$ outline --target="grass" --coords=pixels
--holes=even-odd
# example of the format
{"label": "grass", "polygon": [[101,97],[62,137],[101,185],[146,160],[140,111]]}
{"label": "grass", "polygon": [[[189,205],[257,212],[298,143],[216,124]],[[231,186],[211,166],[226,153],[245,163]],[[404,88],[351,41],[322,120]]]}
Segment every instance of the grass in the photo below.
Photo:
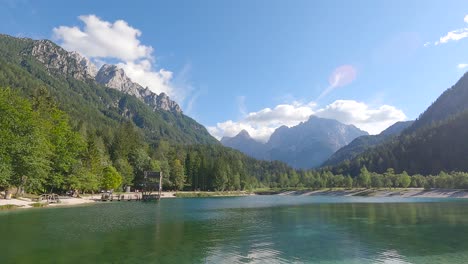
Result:
{"label": "grass", "polygon": [[19,206],[11,204],[8,204],[4,205],[0,205],[0,211],[5,210],[10,210],[18,208]]}
{"label": "grass", "polygon": [[48,205],[47,203],[43,203],[37,202],[38,203],[33,203],[29,205],[36,208],[38,208],[47,207]]}
{"label": "grass", "polygon": [[178,192],[174,195],[178,198],[192,198],[211,197],[217,197],[236,196],[243,196],[249,193],[245,192],[239,191],[225,191],[223,192]]}

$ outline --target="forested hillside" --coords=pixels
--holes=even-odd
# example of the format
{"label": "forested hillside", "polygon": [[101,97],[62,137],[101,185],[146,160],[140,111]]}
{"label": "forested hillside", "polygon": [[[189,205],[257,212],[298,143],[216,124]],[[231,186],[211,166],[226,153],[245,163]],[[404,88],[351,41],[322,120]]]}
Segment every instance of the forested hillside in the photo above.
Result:
{"label": "forested hillside", "polygon": [[[103,131],[105,133],[111,133],[120,122],[130,119],[140,128],[149,142],[154,142],[163,139],[176,143],[189,144],[203,143],[218,144],[217,140],[210,135],[203,126],[181,113],[177,113],[161,110],[154,110],[150,107],[133,96],[103,86],[90,79],[75,77],[86,75],[74,68],[77,63],[73,58],[67,58],[66,72],[49,70],[44,64],[31,55],[31,50],[37,41],[26,39],[20,39],[0,34],[0,87],[10,87],[21,92],[25,97],[31,97],[39,88],[45,88],[53,99],[58,103],[59,107],[70,115],[71,121],[75,126],[79,124]],[[67,52],[58,48],[53,52]]]}
{"label": "forested hillside", "polygon": [[[131,186],[138,190],[144,170],[161,170],[166,174],[164,188],[178,190],[236,190],[254,188],[260,186],[276,186],[282,176],[287,179],[296,172],[283,163],[258,161],[234,150],[224,147],[206,131],[204,127],[178,111],[159,110],[146,104],[134,96],[98,84],[76,68],[76,60],[62,54],[66,59],[66,70],[53,71],[29,54],[35,41],[28,39],[20,39],[2,35],[0,39],[0,135],[0,189],[19,187],[36,193],[61,192],[72,189],[89,192]],[[59,47],[52,46],[54,50],[62,52]]]}
{"label": "forested hillside", "polygon": [[453,171],[468,171],[468,143],[467,139],[468,131],[468,74],[465,74],[454,86],[446,91],[407,129],[399,136],[379,146],[368,150],[350,161],[346,161],[332,169],[335,173],[348,172],[352,175],[357,175],[361,167],[366,166],[370,171],[382,173],[391,168],[398,172],[406,171],[411,174],[438,174],[442,171],[448,172]]}
{"label": "forested hillside", "polygon": [[[77,66],[76,55],[67,53],[53,43],[44,41],[64,58],[59,67],[45,58],[54,58],[54,53],[39,60],[30,53],[36,41],[0,35],[0,190],[15,187],[36,193],[61,192],[71,189],[88,192],[132,186],[138,190],[144,171],[152,170],[163,171],[165,178],[164,189],[183,190],[243,190],[261,187],[321,188],[328,187],[375,187],[435,186],[456,187],[465,186],[466,174],[462,173],[445,174],[441,171],[468,171],[468,140],[468,115],[466,104],[468,100],[467,74],[453,87],[447,91],[404,133],[337,166],[324,168],[320,170],[296,170],[281,162],[258,161],[232,149],[224,147],[206,131],[204,127],[182,113],[174,102],[169,102],[166,96],[151,95],[143,100],[133,94],[127,94],[118,89],[106,87],[87,77],[87,72]],[[277,133],[271,142],[290,140],[283,144],[300,147],[315,146],[315,140],[321,132],[313,137],[304,132],[300,138]],[[329,139],[336,146],[351,141],[343,133]],[[160,97],[170,103],[170,107],[162,108],[158,105]],[[308,152],[301,152],[304,157],[296,157],[306,161],[310,160]],[[439,174],[443,177],[423,177],[419,175]],[[112,71],[108,71],[106,76],[112,78]]]}
{"label": "forested hillside", "polygon": [[322,166],[330,166],[337,165],[342,162],[346,160],[351,160],[364,152],[369,149],[384,143],[399,135],[414,122],[412,121],[407,121],[405,122],[398,122],[394,124],[388,128],[377,135],[367,135],[361,136],[353,140],[352,142],[336,151]]}

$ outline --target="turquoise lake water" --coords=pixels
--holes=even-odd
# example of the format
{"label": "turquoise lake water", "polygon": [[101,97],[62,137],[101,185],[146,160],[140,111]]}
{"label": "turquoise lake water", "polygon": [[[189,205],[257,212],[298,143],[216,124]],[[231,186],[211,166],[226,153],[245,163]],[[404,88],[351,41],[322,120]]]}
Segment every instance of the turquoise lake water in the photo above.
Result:
{"label": "turquoise lake water", "polygon": [[339,197],[307,196],[253,196],[249,197],[217,198],[165,199],[157,203],[127,202],[99,203],[92,205],[64,208],[46,208],[0,212],[0,263],[468,263],[468,201],[452,199]]}

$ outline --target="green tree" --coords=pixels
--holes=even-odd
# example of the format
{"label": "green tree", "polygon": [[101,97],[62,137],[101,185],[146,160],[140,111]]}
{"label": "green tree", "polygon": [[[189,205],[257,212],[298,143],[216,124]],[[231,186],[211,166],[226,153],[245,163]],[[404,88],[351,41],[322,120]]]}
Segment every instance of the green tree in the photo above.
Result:
{"label": "green tree", "polygon": [[411,181],[411,177],[408,175],[406,171],[404,171],[402,172],[404,173],[400,174],[399,179],[400,185],[401,187],[406,188],[410,185]]}
{"label": "green tree", "polygon": [[108,166],[103,169],[101,184],[101,188],[105,190],[113,190],[117,188],[121,185],[122,181],[122,177],[113,166]]}
{"label": "green tree", "polygon": [[51,147],[46,137],[45,131],[41,128],[42,122],[40,116],[32,110],[32,106],[30,102],[22,98],[16,93],[9,89],[0,89],[0,174],[0,181],[4,189],[13,186],[22,188],[25,187],[31,190],[41,190],[45,179],[51,169],[50,164]]}
{"label": "green tree", "polygon": [[174,187],[177,190],[182,190],[184,186],[186,178],[184,172],[184,167],[181,163],[180,160],[176,159],[173,164],[173,166],[171,170],[171,178],[173,179]]}
{"label": "green tree", "polygon": [[121,175],[123,179],[123,183],[122,181],[123,186],[131,186],[133,185],[134,173],[133,168],[130,164],[126,159],[119,158],[114,162],[114,166]]}
{"label": "green tree", "polygon": [[349,175],[347,176],[346,176],[344,180],[344,184],[346,188],[351,189],[353,186],[353,180]]}
{"label": "green tree", "polygon": [[43,95],[34,97],[34,110],[40,115],[42,133],[44,133],[49,144],[51,151],[49,158],[51,169],[45,181],[45,186],[49,192],[62,189],[67,177],[71,174],[73,166],[79,162],[79,158],[85,149],[86,145],[84,140],[79,133],[72,130],[68,116],[62,111],[58,109],[54,102],[45,95]]}
{"label": "green tree", "polygon": [[383,176],[377,173],[372,173],[371,176],[371,186],[375,188],[382,188],[384,185],[384,181]]}
{"label": "green tree", "polygon": [[290,171],[289,186],[293,187],[297,187],[300,181],[299,177],[296,171],[294,170],[292,170]]}
{"label": "green tree", "polygon": [[213,170],[214,175],[213,184],[213,188],[217,191],[223,191],[226,189],[228,181],[228,170],[227,166],[223,160],[219,160],[216,164]]}
{"label": "green tree", "polygon": [[363,166],[360,171],[359,177],[358,178],[358,182],[361,187],[369,188],[371,181],[371,179],[370,174],[365,166]]}

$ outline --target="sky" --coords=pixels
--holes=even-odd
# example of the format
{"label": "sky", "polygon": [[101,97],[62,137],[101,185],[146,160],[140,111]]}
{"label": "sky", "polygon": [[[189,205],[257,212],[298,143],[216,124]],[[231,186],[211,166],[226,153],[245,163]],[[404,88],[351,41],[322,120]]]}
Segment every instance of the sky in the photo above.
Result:
{"label": "sky", "polygon": [[89,58],[97,65],[113,63],[124,69],[130,78],[157,93],[164,92],[179,103],[185,113],[204,125],[214,137],[233,136],[245,128],[256,140],[265,142],[276,128],[282,125],[293,126],[308,119],[312,115],[335,119],[347,124],[352,124],[372,134],[376,134],[395,122],[415,119],[445,90],[455,84],[468,68],[468,1],[399,0],[389,1],[360,0],[286,1],[269,0],[131,1],[52,1],[0,0],[0,33],[36,39],[50,39],[69,50],[76,51]]}

